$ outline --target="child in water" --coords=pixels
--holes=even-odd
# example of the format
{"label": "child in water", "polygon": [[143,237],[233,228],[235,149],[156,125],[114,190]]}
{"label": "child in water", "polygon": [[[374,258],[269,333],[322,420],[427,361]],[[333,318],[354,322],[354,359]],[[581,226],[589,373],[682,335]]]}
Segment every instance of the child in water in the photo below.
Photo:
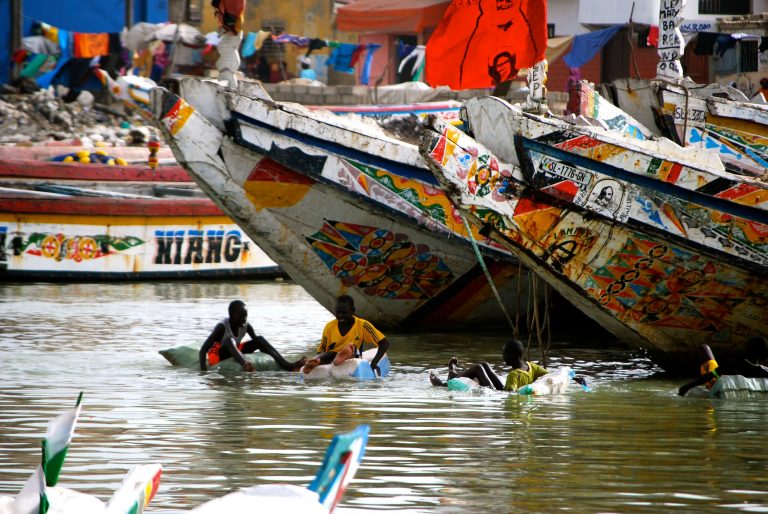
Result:
{"label": "child in water", "polygon": [[[460,377],[465,377],[478,381],[481,386],[488,387],[498,390],[517,391],[520,387],[530,384],[540,377],[549,373],[546,369],[532,362],[524,360],[525,351],[522,342],[515,338],[506,342],[502,351],[504,362],[513,368],[507,376],[505,383],[496,375],[487,362],[477,364],[460,373],[456,369],[458,362],[457,357],[452,357],[448,365],[449,371],[448,380]],[[430,372],[430,382],[435,386],[448,386],[436,375]]]}
{"label": "child in water", "polygon": [[[199,354],[200,371],[206,371],[208,365],[212,366],[227,358],[232,358],[240,364],[244,370],[249,372],[254,371],[253,365],[245,359],[244,354],[260,351],[273,357],[282,369],[292,371],[298,371],[306,362],[305,357],[293,363],[287,361],[264,337],[256,335],[254,329],[247,321],[248,312],[245,303],[240,300],[230,302],[228,310],[229,317],[222,320],[216,325],[200,349]],[[247,334],[251,337],[249,341],[242,341]]]}
{"label": "child in water", "polygon": [[726,375],[742,375],[749,378],[768,378],[768,341],[763,337],[755,337],[747,341],[747,355],[742,365],[737,368],[731,369],[720,367],[716,361],[710,347],[706,344],[701,344],[698,348],[698,353],[700,364],[700,376],[680,387],[677,393],[681,396],[685,396],[689,390],[699,385],[704,385],[710,391],[720,377]]}

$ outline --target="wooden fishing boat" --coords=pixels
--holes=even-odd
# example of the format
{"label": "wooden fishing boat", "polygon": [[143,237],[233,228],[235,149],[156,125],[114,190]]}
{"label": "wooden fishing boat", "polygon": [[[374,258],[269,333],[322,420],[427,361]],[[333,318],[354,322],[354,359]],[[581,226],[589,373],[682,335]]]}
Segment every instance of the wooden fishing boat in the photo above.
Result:
{"label": "wooden fishing boat", "polygon": [[[719,84],[702,85],[683,80],[676,82],[653,80],[621,79],[603,87],[604,95],[621,109],[639,120],[651,130],[654,135],[667,137],[685,146],[702,148],[717,154],[727,169],[733,173],[749,176],[764,177],[768,174],[768,105],[751,102],[737,89]],[[583,82],[577,94],[589,96],[591,87]]]}
{"label": "wooden fishing boat", "polygon": [[[572,303],[618,337],[647,351],[655,362],[668,369],[689,367],[696,345],[708,343],[717,354],[739,357],[749,337],[768,334],[768,295],[765,212],[768,198],[760,184],[726,172],[716,156],[697,149],[685,150],[667,141],[640,141],[594,128],[588,129],[524,113],[495,98],[467,102],[465,122],[477,140],[432,117],[420,149],[445,190],[474,223],[481,225]],[[479,139],[492,144],[493,150],[480,143]]]}
{"label": "wooden fishing boat", "polygon": [[[503,323],[504,318],[470,245],[461,218],[438,187],[414,145],[389,137],[373,124],[353,124],[345,118],[291,104],[275,104],[257,84],[243,84],[237,92],[206,81],[181,80],[182,98],[160,88],[153,93],[154,118],[179,162],[193,175],[202,189],[251,236],[258,237],[263,249],[319,302],[331,310],[339,293],[352,295],[360,316],[382,326],[403,325],[436,326]],[[528,291],[518,263],[500,244],[483,245],[490,273],[504,300],[513,306],[519,301],[524,310]]]}
{"label": "wooden fishing boat", "polygon": [[109,166],[54,163],[35,160],[9,160],[0,165],[0,281],[67,281],[244,278],[270,278],[284,275],[281,269],[262,252],[259,247],[199,191],[182,168],[170,166],[153,171],[144,166]]}
{"label": "wooden fishing boat", "polygon": [[503,131],[493,128],[502,141],[516,141],[517,148],[503,158],[520,162],[526,182],[543,194],[644,231],[655,232],[672,241],[681,242],[724,259],[727,253],[735,260],[743,260],[746,268],[764,272],[768,264],[768,190],[765,183],[749,177],[737,176],[727,172],[716,154],[695,147],[683,148],[665,139],[643,140],[625,137],[599,128],[571,126],[559,119],[524,113],[505,102],[494,98],[470,100],[465,106],[471,129],[476,133],[487,133],[491,126],[495,127],[506,117],[511,125]]}

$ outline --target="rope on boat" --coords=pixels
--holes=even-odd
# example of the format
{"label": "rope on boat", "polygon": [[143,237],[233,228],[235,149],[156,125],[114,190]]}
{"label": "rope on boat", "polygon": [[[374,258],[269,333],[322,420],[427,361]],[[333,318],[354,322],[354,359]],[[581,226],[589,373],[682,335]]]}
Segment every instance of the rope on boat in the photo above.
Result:
{"label": "rope on boat", "polygon": [[479,264],[484,273],[488,283],[500,307],[513,331],[513,337],[517,338],[519,333],[516,325],[512,320],[508,312],[503,303],[499,293],[493,281],[489,271],[479,250],[479,248],[464,214],[459,211],[462,220]]}
{"label": "rope on boat", "polygon": [[[551,339],[550,308],[549,302],[550,298],[550,287],[544,282],[544,311],[540,316],[537,291],[540,278],[535,274],[529,271],[528,297],[526,317],[528,332],[528,339],[526,353],[529,353],[530,347],[534,333],[536,333],[541,357],[541,366],[546,367]],[[513,332],[513,337],[518,338],[520,317],[519,309],[521,288],[522,264],[518,262],[518,284],[516,314],[516,319],[514,323],[503,302],[481,254],[468,222],[463,213],[459,211],[462,220],[477,259],[492,291]]]}
{"label": "rope on boat", "polygon": [[535,333],[540,351],[540,361],[542,366],[546,368],[550,343],[551,341],[549,298],[550,287],[544,282],[544,312],[540,313],[538,298],[538,292],[540,279],[535,273],[529,273],[528,290],[529,294],[528,299],[528,310],[526,319],[528,331],[528,338],[526,346],[526,353],[530,355],[530,347]]}

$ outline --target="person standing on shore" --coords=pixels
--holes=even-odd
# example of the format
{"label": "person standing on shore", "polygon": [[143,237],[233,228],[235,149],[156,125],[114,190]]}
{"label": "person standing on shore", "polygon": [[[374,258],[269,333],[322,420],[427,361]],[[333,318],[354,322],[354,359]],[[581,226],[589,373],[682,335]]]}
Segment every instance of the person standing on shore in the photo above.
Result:
{"label": "person standing on shore", "polygon": [[237,88],[237,80],[235,74],[240,66],[240,60],[239,49],[243,36],[242,28],[246,4],[246,0],[212,0],[212,5],[215,9],[221,35],[220,41],[218,45],[219,58],[216,62],[216,67],[219,72],[219,79],[225,82],[229,87]]}

